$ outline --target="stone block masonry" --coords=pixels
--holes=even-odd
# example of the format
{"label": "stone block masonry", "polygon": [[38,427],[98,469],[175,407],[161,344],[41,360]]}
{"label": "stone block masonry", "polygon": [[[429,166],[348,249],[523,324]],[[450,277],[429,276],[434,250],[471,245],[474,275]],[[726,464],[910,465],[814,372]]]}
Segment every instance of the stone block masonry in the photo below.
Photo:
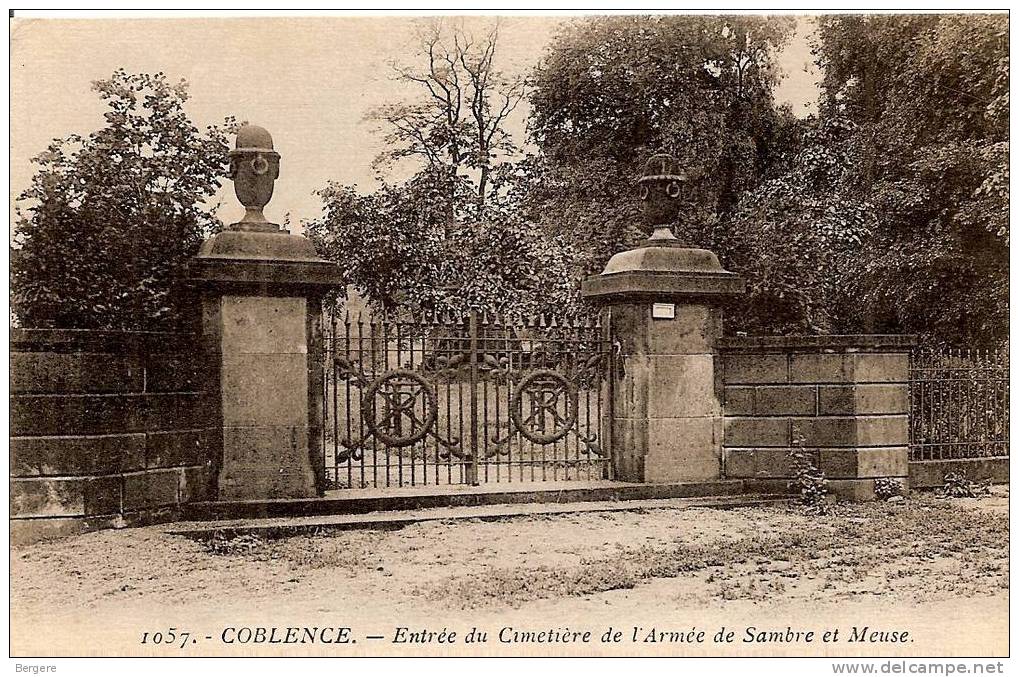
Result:
{"label": "stone block masonry", "polygon": [[217,427],[216,401],[208,395],[216,375],[205,361],[194,336],[183,334],[73,330],[13,329],[11,338],[10,499],[12,543],[16,544],[95,529],[145,523],[174,518],[183,502],[210,498],[216,455]]}
{"label": "stone block masonry", "polygon": [[614,399],[611,413],[617,477],[626,481],[657,483],[705,481],[719,479],[721,472],[721,404],[715,391],[715,358],[711,351],[720,321],[720,310],[704,305],[677,305],[675,319],[663,320],[653,318],[650,303],[616,303],[610,307],[619,345],[620,368],[614,388]]}
{"label": "stone block masonry", "polygon": [[723,391],[723,456],[725,477],[789,482],[793,475],[790,453],[803,449],[825,474],[835,494],[855,500],[874,499],[875,479],[896,478],[908,489],[908,366],[913,337],[865,335],[749,338],[724,338],[719,341]]}
{"label": "stone block masonry", "polygon": [[266,297],[224,296],[218,298],[222,332],[220,345],[224,456],[218,484],[220,499],[247,499],[267,496],[309,498],[317,496],[309,451],[313,434],[309,427],[309,399],[308,339],[306,333],[307,299],[299,297]]}

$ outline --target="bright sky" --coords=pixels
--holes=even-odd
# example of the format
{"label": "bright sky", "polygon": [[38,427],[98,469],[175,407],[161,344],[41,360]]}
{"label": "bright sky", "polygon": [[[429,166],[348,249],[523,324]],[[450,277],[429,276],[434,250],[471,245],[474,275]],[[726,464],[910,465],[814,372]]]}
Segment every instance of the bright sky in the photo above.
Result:
{"label": "bright sky", "polygon": [[[28,186],[34,168],[29,159],[43,150],[51,139],[73,133],[87,134],[101,126],[104,107],[90,86],[92,80],[107,77],[120,66],[129,72],[164,72],[172,79],[183,77],[190,82],[189,115],[200,125],[219,123],[227,114],[268,128],[282,157],[280,178],[266,216],[279,223],[288,211],[293,223],[318,215],[321,202],[311,193],[331,180],[370,188],[374,174],[371,164],[382,144],[363,115],[375,106],[407,97],[406,86],[392,81],[390,62],[413,53],[415,20],[406,16],[309,18],[109,20],[12,19],[11,24],[11,180],[12,198]],[[527,71],[537,60],[562,18],[513,16],[501,18],[500,67],[507,71]],[[786,76],[777,92],[780,101],[789,101],[800,116],[814,107],[817,74],[809,67],[809,20],[801,18],[798,33],[779,59]],[[227,224],[243,215],[230,186],[224,186],[222,217]],[[522,137],[525,112],[522,108],[513,124]],[[466,22],[486,22],[492,19],[474,17]]]}

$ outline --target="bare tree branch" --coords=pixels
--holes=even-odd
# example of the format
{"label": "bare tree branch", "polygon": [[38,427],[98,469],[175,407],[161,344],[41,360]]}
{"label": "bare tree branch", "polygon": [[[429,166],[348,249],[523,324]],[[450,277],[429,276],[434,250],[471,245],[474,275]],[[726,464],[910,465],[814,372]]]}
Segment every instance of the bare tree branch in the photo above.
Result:
{"label": "bare tree branch", "polygon": [[385,139],[392,147],[381,155],[379,161],[390,161],[410,157],[420,157],[429,167],[443,171],[450,180],[450,200],[455,202],[455,184],[464,179],[475,182],[477,202],[484,204],[490,189],[490,175],[498,158],[513,154],[517,149],[505,127],[508,118],[523,99],[524,87],[522,79],[507,79],[494,67],[500,29],[497,22],[481,39],[474,38],[460,23],[451,24],[440,19],[424,26],[420,32],[420,67],[393,65],[397,79],[420,87],[425,97],[420,103],[380,107],[368,115],[389,129]]}

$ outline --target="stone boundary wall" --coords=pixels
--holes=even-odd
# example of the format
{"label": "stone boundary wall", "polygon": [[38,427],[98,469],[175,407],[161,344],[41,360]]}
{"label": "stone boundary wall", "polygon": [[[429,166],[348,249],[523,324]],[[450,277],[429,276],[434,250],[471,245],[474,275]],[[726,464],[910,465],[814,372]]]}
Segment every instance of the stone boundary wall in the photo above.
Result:
{"label": "stone boundary wall", "polygon": [[1009,457],[988,457],[984,458],[913,461],[909,462],[909,480],[911,489],[929,489],[943,486],[945,476],[951,473],[960,474],[973,481],[988,481],[993,484],[1009,484]]}
{"label": "stone boundary wall", "polygon": [[875,479],[896,478],[908,489],[908,368],[913,336],[863,336],[738,337],[719,340],[724,417],[723,456],[725,476],[785,483],[794,475],[789,453],[798,448],[808,452],[829,480],[832,491],[841,498],[866,500],[874,498]]}
{"label": "stone boundary wall", "polygon": [[14,544],[99,529],[175,519],[183,502],[211,498],[216,454],[217,427],[216,398],[209,395],[209,386],[216,382],[195,336],[183,334],[73,330],[12,329],[11,341],[10,386],[10,485],[11,539]]}

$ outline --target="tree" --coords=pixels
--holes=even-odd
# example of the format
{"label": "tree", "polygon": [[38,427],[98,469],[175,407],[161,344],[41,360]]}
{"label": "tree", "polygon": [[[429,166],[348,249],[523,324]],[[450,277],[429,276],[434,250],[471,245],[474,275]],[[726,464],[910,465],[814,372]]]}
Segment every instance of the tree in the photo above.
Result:
{"label": "tree", "polygon": [[772,90],[779,77],[772,57],[793,29],[789,18],[634,16],[591,18],[572,23],[559,34],[533,74],[531,132],[542,154],[534,159],[529,196],[530,213],[550,229],[572,238],[578,246],[593,245],[590,272],[595,272],[611,254],[632,242],[639,231],[633,227],[637,207],[633,184],[648,156],[657,151],[674,154],[701,174],[692,208],[681,218],[678,235],[692,245],[726,246],[714,240],[715,214],[732,208],[743,191],[753,186],[781,150],[782,118],[773,105]]}
{"label": "tree", "polygon": [[[467,220],[450,223],[446,219],[447,174],[422,172],[401,185],[384,184],[371,194],[358,193],[354,187],[333,183],[320,192],[326,208],[322,218],[304,225],[320,254],[338,263],[348,283],[354,284],[376,309],[392,313],[420,310],[459,313],[471,308],[507,313],[573,315],[579,303],[576,287],[579,271],[574,264],[581,256],[567,244],[516,218],[514,214],[487,206]],[[459,182],[460,200],[474,195],[472,186]]]}
{"label": "tree", "polygon": [[823,74],[822,115],[848,118],[857,126],[850,142],[853,151],[851,191],[871,205],[876,223],[847,277],[849,298],[856,300],[849,313],[866,320],[859,330],[917,332],[935,341],[955,343],[988,343],[1008,337],[1008,17],[1004,15],[924,15],[920,16],[834,16],[821,19],[816,52]]}
{"label": "tree", "polygon": [[379,156],[377,163],[382,169],[401,159],[416,158],[423,161],[430,171],[444,171],[449,192],[449,207],[453,208],[457,200],[453,187],[465,177],[472,177],[477,202],[482,204],[501,187],[499,168],[520,151],[504,125],[524,96],[523,78],[506,76],[495,64],[499,33],[497,21],[480,40],[464,30],[462,25],[450,25],[442,19],[423,24],[419,31],[420,46],[417,55],[424,66],[393,65],[398,80],[418,87],[424,97],[415,101],[392,103],[375,109],[367,117],[380,123],[389,149]]}
{"label": "tree", "polygon": [[110,78],[93,82],[93,88],[108,105],[103,128],[86,136],[74,134],[55,141],[32,161],[38,166],[30,187],[20,195],[12,255],[11,278],[14,311],[22,325],[34,327],[132,329],[166,329],[179,319],[184,298],[173,282],[185,261],[196,252],[204,236],[221,226],[206,201],[213,195],[224,172],[228,147],[223,129],[212,126],[201,132],[182,109],[188,97],[186,81],[171,83],[164,74],[130,74],[118,69]]}
{"label": "tree", "polygon": [[580,254],[562,238],[551,236],[525,219],[520,209],[522,166],[517,162],[519,150],[507,128],[507,119],[523,98],[523,80],[504,75],[497,67],[498,23],[477,40],[460,26],[439,21],[424,25],[415,66],[395,65],[398,80],[414,85],[422,95],[418,100],[388,104],[368,115],[379,124],[388,147],[376,162],[382,173],[408,158],[417,162],[416,173],[401,184],[382,179],[378,189],[364,195],[354,187],[332,183],[318,193],[324,201],[324,216],[304,225],[322,255],[338,262],[347,280],[377,308],[392,313],[409,310],[461,311],[472,308],[503,312],[572,314],[578,306],[576,262]]}
{"label": "tree", "polygon": [[865,253],[861,244],[876,227],[872,206],[859,198],[851,183],[854,155],[850,144],[856,129],[853,123],[835,116],[804,120],[794,154],[753,189],[744,193],[735,209],[722,221],[723,239],[730,243],[722,262],[746,278],[748,289],[727,318],[728,330],[758,333],[828,333],[835,331],[859,331],[846,317],[847,289],[851,282],[853,262]]}

